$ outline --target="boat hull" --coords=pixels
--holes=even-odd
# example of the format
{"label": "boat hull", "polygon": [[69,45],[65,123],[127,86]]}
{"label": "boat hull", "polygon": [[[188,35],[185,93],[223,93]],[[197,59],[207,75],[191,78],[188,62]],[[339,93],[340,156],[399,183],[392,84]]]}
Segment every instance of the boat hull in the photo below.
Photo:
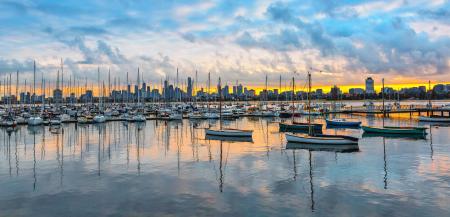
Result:
{"label": "boat hull", "polygon": [[27,125],[34,126],[35,126],[43,124],[43,119],[39,117],[30,117],[27,122],[29,124]]}
{"label": "boat hull", "polygon": [[252,137],[238,137],[222,136],[206,135],[205,138],[207,140],[216,140],[232,142],[253,142]]}
{"label": "boat hull", "polygon": [[205,132],[206,135],[212,136],[231,137],[252,137],[252,131],[233,130],[213,130],[207,129]]}
{"label": "boat hull", "polygon": [[[308,132],[310,127],[308,124],[290,124],[280,123],[279,126],[280,131],[283,132]],[[322,131],[322,125],[320,124],[312,124],[311,126],[313,131],[316,133],[321,133]]]}
{"label": "boat hull", "polygon": [[326,124],[331,126],[335,126],[350,127],[357,127],[361,125],[361,122],[359,121],[338,121],[330,120],[326,119]]}
{"label": "boat hull", "polygon": [[314,144],[318,144],[337,145],[341,145],[358,144],[358,139],[353,137],[341,136],[330,136],[326,135],[318,136],[313,136],[303,135],[305,136],[300,135],[286,134],[286,140],[290,143],[297,143]]}
{"label": "boat hull", "polygon": [[430,116],[432,117],[423,116],[419,116],[419,121],[428,122],[435,122],[446,123],[450,123],[450,117],[436,117]]}
{"label": "boat hull", "polygon": [[380,133],[389,134],[417,134],[424,135],[426,134],[425,130],[427,129],[425,128],[406,128],[386,127],[382,128],[376,127],[371,127],[363,126],[362,128],[365,133],[377,133],[382,134]]}

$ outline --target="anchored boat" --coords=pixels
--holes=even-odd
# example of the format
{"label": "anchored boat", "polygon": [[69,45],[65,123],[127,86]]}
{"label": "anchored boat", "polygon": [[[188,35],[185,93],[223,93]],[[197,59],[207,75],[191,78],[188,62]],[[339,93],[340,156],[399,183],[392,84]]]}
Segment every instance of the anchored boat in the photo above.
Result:
{"label": "anchored boat", "polygon": [[340,126],[345,127],[343,126],[353,127],[357,127],[361,125],[361,121],[351,121],[341,118],[337,119],[326,119],[327,127],[328,125],[335,126]]}
{"label": "anchored boat", "polygon": [[225,129],[217,130],[207,129],[205,132],[207,135],[216,136],[236,137],[251,137],[253,132],[252,130],[248,130],[230,129]]}
{"label": "anchored boat", "polygon": [[218,87],[219,97],[219,120],[220,118],[219,125],[219,129],[215,130],[216,129],[206,129],[205,132],[206,136],[216,136],[233,138],[234,137],[250,137],[251,139],[253,131],[251,130],[230,129],[222,129],[222,100],[220,76],[219,78],[219,83]]}
{"label": "anchored boat", "polygon": [[288,142],[300,143],[315,144],[322,144],[337,145],[341,145],[358,144],[358,138],[349,136],[331,135],[329,135],[317,134],[313,136],[309,135],[300,135],[286,134],[286,138]]}
{"label": "anchored boat", "polygon": [[362,128],[365,134],[366,133],[375,133],[394,134],[415,134],[426,135],[426,127],[395,127],[389,126],[379,127],[375,127],[363,126]]}
{"label": "anchored boat", "polygon": [[[355,137],[340,135],[335,135],[315,134],[313,126],[318,126],[311,123],[311,118],[312,117],[308,116],[308,134],[301,135],[287,134],[285,135],[288,143],[298,143],[311,144],[342,145],[357,145],[359,139]],[[311,108],[310,103],[310,99],[309,95],[311,92],[311,75],[308,71],[308,87],[309,85],[308,92],[308,105],[309,111]]]}
{"label": "anchored boat", "polygon": [[419,116],[419,121],[428,122],[441,122],[450,123],[450,116],[446,117],[448,116]]}
{"label": "anchored boat", "polygon": [[280,123],[279,124],[279,130],[282,132],[300,132],[298,131],[308,132],[310,128],[315,132],[320,133],[322,132],[322,124],[310,124],[310,125],[306,123],[294,122],[294,124]]}

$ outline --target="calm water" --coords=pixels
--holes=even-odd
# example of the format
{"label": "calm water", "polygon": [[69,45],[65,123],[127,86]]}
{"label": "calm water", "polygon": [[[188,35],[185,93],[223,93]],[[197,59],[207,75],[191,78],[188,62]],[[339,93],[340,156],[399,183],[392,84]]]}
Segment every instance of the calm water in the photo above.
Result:
{"label": "calm water", "polygon": [[[236,121],[224,122],[228,126],[254,130],[253,142],[225,142],[205,140],[204,131],[193,127],[194,123],[200,128],[207,126],[209,121],[195,122],[187,120],[176,122],[149,121],[141,125],[112,122],[101,125],[82,126],[73,124],[64,125],[58,134],[50,132],[48,127],[31,128],[24,126],[9,135],[2,129],[0,135],[0,216],[300,216],[450,216],[450,128],[445,126],[433,126],[426,139],[365,137],[360,140],[359,151],[350,153],[286,149],[286,142],[283,134],[278,133],[278,120],[242,118]],[[387,119],[386,123],[392,125],[417,125],[417,121],[405,116]],[[327,133],[340,133],[362,137],[360,129],[327,129]],[[355,115],[366,124],[380,125],[382,119]]]}

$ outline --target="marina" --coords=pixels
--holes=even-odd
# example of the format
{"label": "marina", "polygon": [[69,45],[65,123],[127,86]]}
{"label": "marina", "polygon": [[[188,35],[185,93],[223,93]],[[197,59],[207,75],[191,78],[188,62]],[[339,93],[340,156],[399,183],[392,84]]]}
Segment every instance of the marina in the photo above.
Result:
{"label": "marina", "polygon": [[293,216],[320,217],[450,217],[450,1],[435,0],[427,1],[411,0],[327,1],[271,0],[249,1],[207,0],[158,1],[51,0],[0,0],[0,165],[0,217],[289,217]]}

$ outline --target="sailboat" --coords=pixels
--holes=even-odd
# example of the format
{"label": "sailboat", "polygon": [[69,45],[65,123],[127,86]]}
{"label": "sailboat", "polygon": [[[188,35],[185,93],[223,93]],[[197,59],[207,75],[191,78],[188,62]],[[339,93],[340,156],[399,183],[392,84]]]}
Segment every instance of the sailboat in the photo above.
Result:
{"label": "sailboat", "polygon": [[[358,138],[349,136],[319,134],[315,134],[311,125],[311,118],[312,117],[308,116],[309,131],[307,135],[301,135],[287,134],[285,135],[288,142],[312,144],[320,144],[337,145],[341,145],[358,144]],[[311,75],[308,71],[308,109],[311,109],[310,103],[311,105],[311,96],[310,98],[311,90]]]}
{"label": "sailboat", "polygon": [[361,125],[361,121],[353,120],[355,121],[345,119],[343,118],[336,118],[334,119],[326,119],[327,126],[346,127],[359,127]]}
{"label": "sailboat", "polygon": [[206,129],[204,133],[208,136],[212,136],[231,137],[252,137],[252,135],[253,131],[251,130],[229,129],[223,129],[222,126],[222,99],[221,80],[219,76],[218,92],[219,94],[219,129],[215,130],[216,129]]}
{"label": "sailboat", "polygon": [[[283,123],[279,123],[279,130],[282,132],[291,132],[308,131],[312,130],[315,133],[321,133],[322,131],[322,124],[296,122],[294,119],[294,115],[291,115],[292,120],[292,124]],[[292,79],[292,98],[291,96],[292,102],[292,114],[296,113],[295,112],[294,93],[295,95],[295,80],[293,76]],[[308,116],[308,120],[310,120],[310,116]]]}
{"label": "sailboat", "polygon": [[210,92],[210,72],[208,72],[208,83],[207,92],[208,90],[207,99],[207,111],[204,115],[206,119],[218,119],[220,118],[219,114],[216,113],[211,111],[210,100],[211,95]]}
{"label": "sailboat", "polygon": [[[93,122],[96,123],[102,123],[106,122],[106,117],[102,114],[103,104],[102,99],[103,101],[103,86],[100,91],[100,77],[99,66],[98,69],[98,78],[99,96],[99,110],[98,114],[93,117]],[[100,96],[100,92],[102,93]]]}
{"label": "sailboat", "polygon": [[383,116],[382,121],[383,119],[383,123],[382,127],[366,126],[362,126],[364,133],[373,133],[394,134],[411,134],[426,135],[426,127],[401,127],[389,126],[385,126],[384,122],[385,110],[385,104],[384,93],[385,89],[384,84],[384,77],[382,80],[382,98]]}
{"label": "sailboat", "polygon": [[136,94],[137,94],[137,104],[138,106],[136,114],[133,115],[129,121],[136,122],[145,122],[146,120],[145,116],[143,115],[143,111],[144,109],[141,102],[141,90],[139,90],[140,80],[140,76],[139,67],[138,70],[138,76],[137,80],[138,86],[138,90]]}
{"label": "sailboat", "polygon": [[35,126],[43,124],[43,120],[40,116],[36,114],[35,100],[36,100],[36,64],[34,60],[33,73],[33,99],[32,97],[33,103],[33,107],[32,109],[33,113],[31,117],[29,117],[28,121],[28,125]]}
{"label": "sailboat", "polygon": [[[50,120],[49,123],[51,125],[61,125],[61,120],[59,116],[55,115],[53,115]],[[58,69],[57,74],[56,89],[59,90],[60,84],[59,76],[60,76],[59,70]],[[60,109],[60,104],[59,99],[57,99],[56,104],[56,111],[60,112],[59,111]],[[63,93],[62,95],[62,99],[64,97]]]}

